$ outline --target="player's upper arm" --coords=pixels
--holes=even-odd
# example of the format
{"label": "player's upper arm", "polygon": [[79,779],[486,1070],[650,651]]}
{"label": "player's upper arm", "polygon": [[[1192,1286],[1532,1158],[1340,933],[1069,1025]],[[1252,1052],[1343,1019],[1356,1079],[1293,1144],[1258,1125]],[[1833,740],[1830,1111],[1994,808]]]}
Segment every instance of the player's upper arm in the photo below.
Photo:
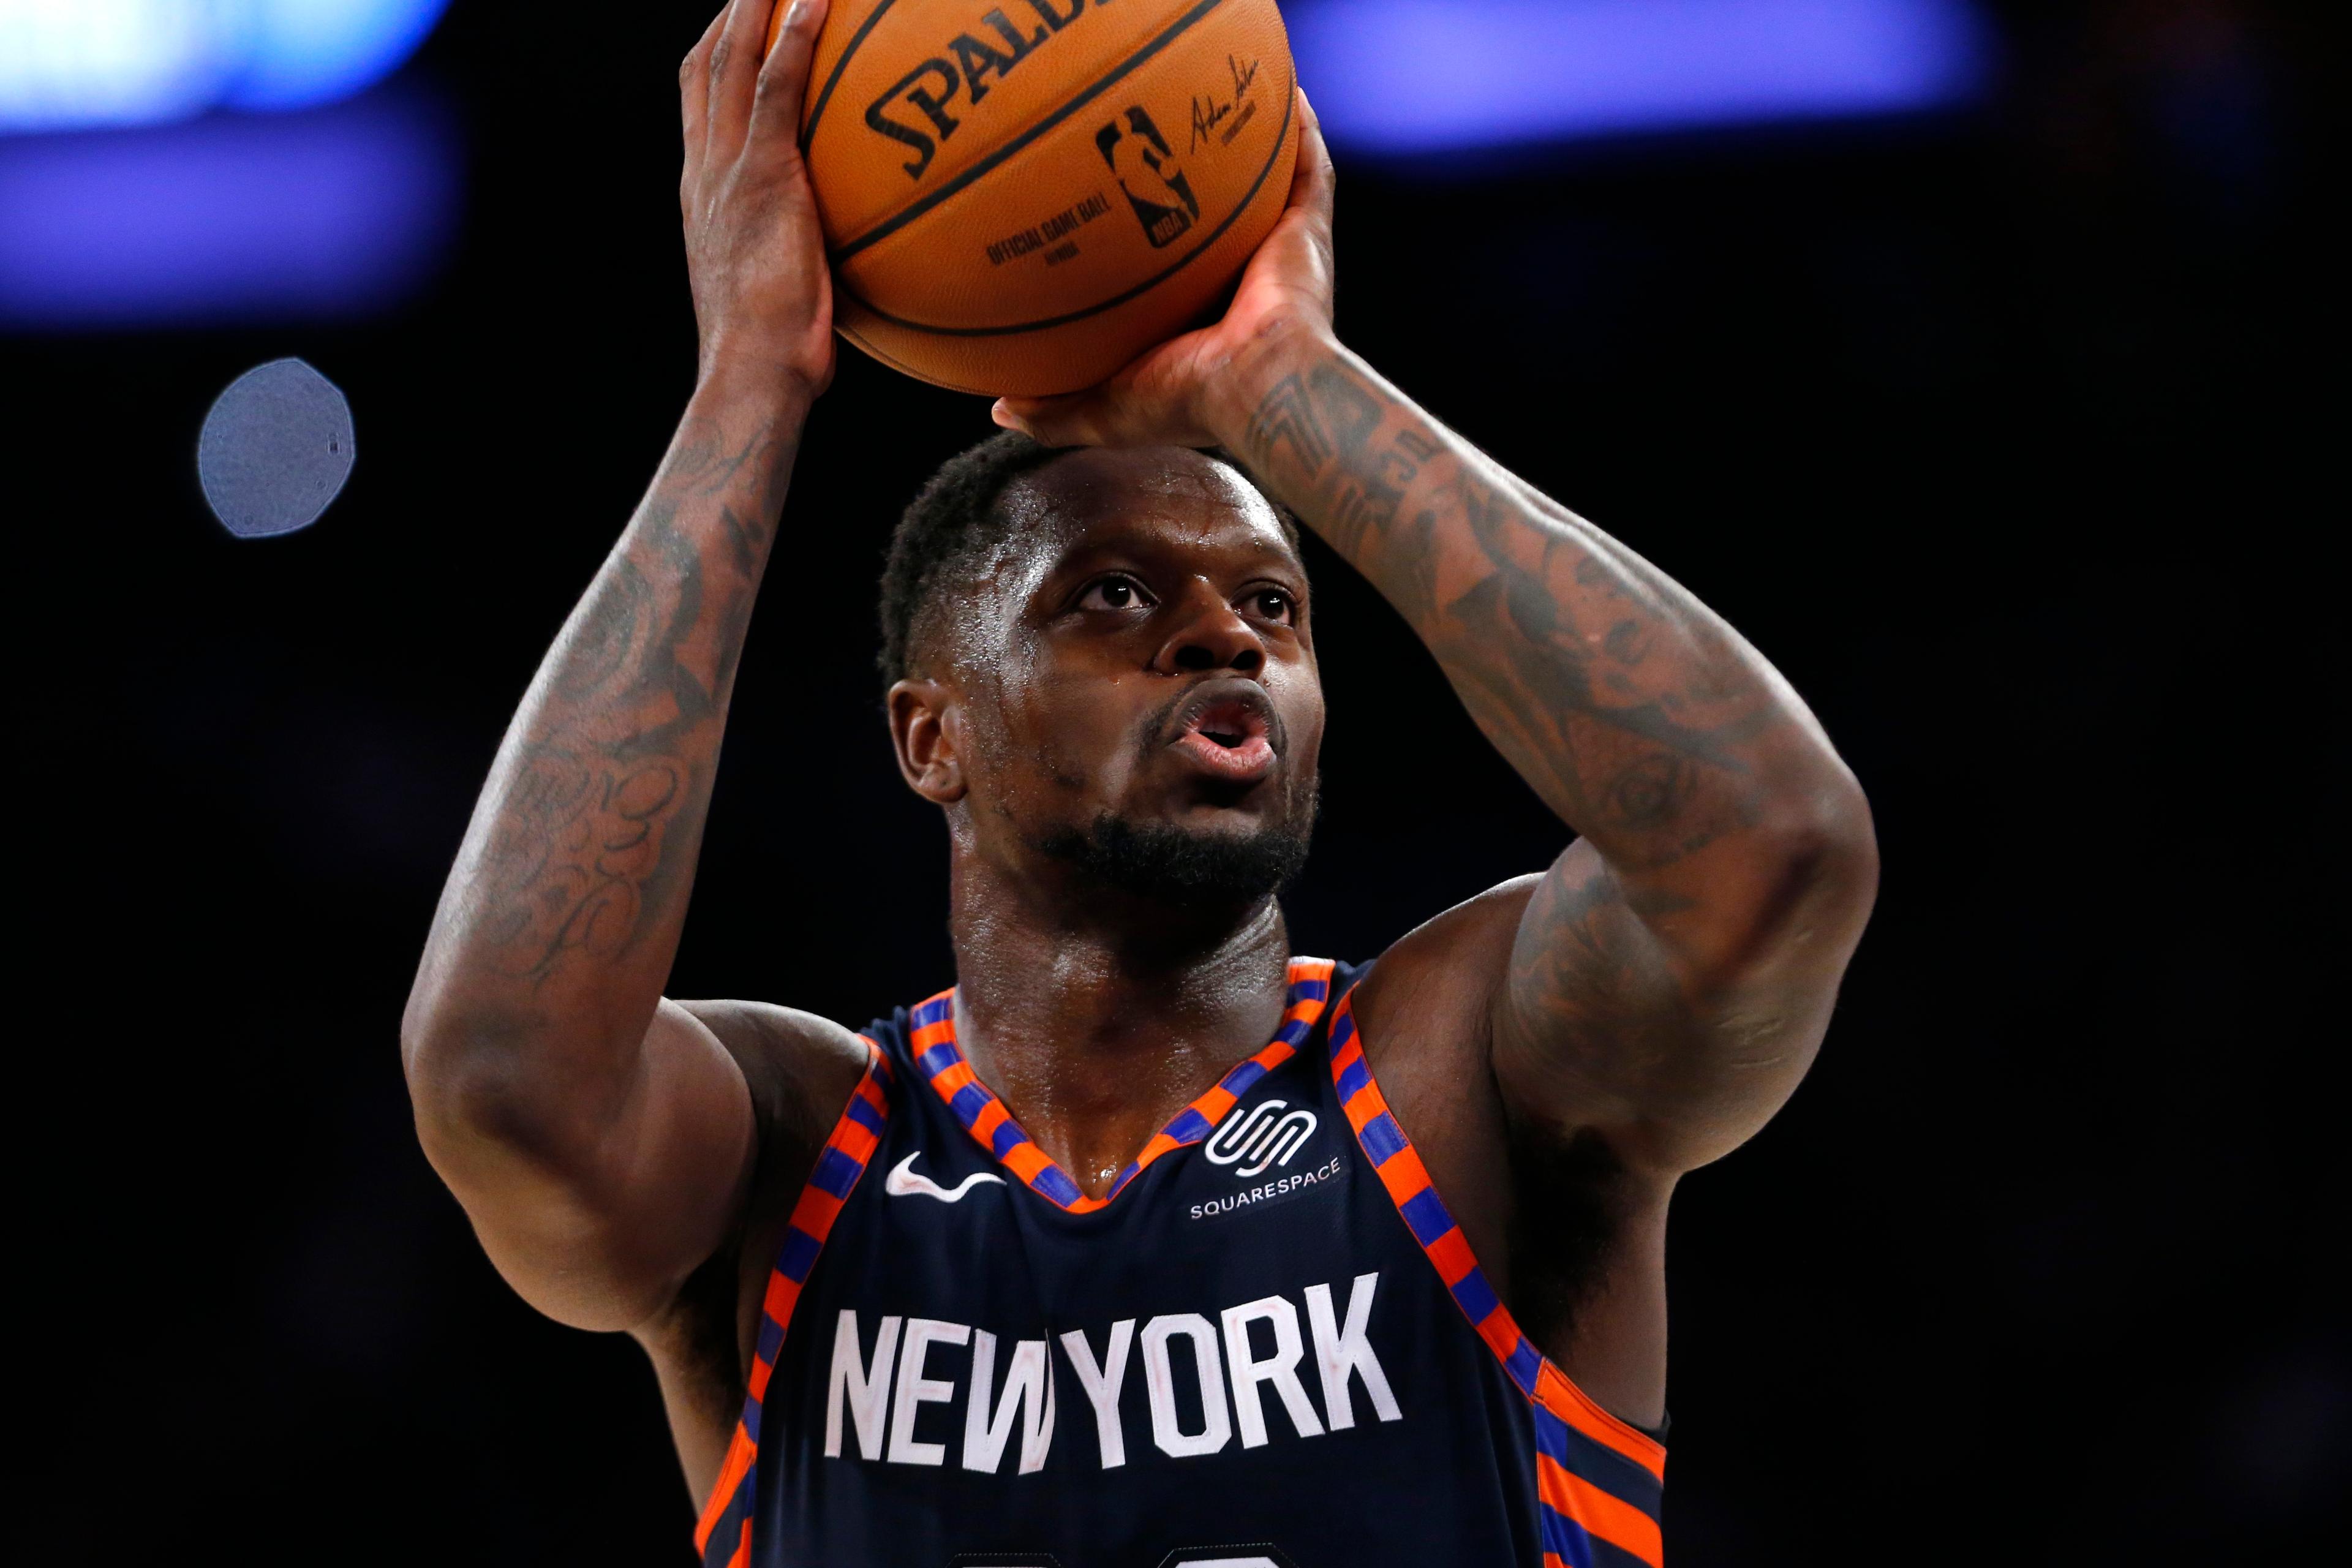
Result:
{"label": "player's upper arm", "polygon": [[[764,1142],[796,1141],[801,1097],[826,1091],[827,1066],[864,1050],[847,1032],[808,1015],[744,1004],[679,1004],[664,1000],[656,1011],[630,1079],[616,1096],[581,1096],[569,1104],[508,1091],[498,1080],[495,1052],[471,1052],[476,1066],[456,1093],[420,1101],[419,1130],[428,1156],[458,1196],[499,1272],[535,1308],[574,1327],[604,1330],[636,1328],[667,1307],[686,1278],[736,1234]],[[840,1084],[844,1099],[856,1079],[853,1068]]]}
{"label": "player's upper arm", "polygon": [[1722,871],[1726,892],[1711,901],[1704,878],[1696,895],[1633,894],[1588,843],[1575,842],[1538,882],[1517,923],[1495,1004],[1492,1052],[1496,1081],[1514,1114],[1567,1136],[1597,1131],[1629,1166],[1671,1174],[1726,1155],[1761,1128],[1793,1092],[1823,1039],[1841,976],[1860,934],[1876,883],[1874,854],[1850,859],[1836,847],[1815,858],[1794,853],[1768,878],[1749,874],[1756,857]]}

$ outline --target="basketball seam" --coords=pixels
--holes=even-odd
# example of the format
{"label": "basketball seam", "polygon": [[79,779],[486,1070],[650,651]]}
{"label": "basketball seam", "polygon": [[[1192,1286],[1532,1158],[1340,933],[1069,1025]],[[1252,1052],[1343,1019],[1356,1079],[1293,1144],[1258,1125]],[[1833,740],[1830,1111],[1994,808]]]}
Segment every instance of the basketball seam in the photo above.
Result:
{"label": "basketball seam", "polygon": [[919,381],[950,391],[983,395],[979,388],[943,380],[934,374],[909,365],[881,349],[848,323],[835,322],[835,331],[864,352],[888,367]]}
{"label": "basketball seam", "polygon": [[855,255],[929,212],[998,167],[1064,121],[1148,61],[1223,4],[1224,0],[1202,0],[1192,10],[1076,97],[928,195],[919,197],[902,210],[831,252],[831,259],[836,268]]}
{"label": "basketball seam", "polygon": [[829,75],[810,111],[807,124],[802,133],[800,143],[804,153],[812,142],[819,121],[851,60],[883,16],[896,4],[896,0],[881,0],[847,42],[841,57]]}
{"label": "basketball seam", "polygon": [[1012,325],[961,328],[932,325],[898,317],[880,309],[842,279],[836,278],[836,287],[873,316],[898,326],[936,336],[974,338],[1007,335],[1045,330],[1076,321],[1124,304],[1158,286],[1213,247],[1255,202],[1282,150],[1296,106],[1295,71],[1286,99],[1285,116],[1266,161],[1250,188],[1222,222],[1191,251],[1156,275],[1112,297],[1076,311]]}

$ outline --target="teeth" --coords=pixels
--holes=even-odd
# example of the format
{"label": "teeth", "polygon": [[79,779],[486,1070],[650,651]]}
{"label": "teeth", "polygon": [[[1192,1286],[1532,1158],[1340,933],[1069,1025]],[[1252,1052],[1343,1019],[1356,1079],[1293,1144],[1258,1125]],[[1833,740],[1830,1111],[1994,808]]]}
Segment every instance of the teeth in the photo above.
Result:
{"label": "teeth", "polygon": [[1243,705],[1219,701],[1192,717],[1189,726],[1192,733],[1223,750],[1238,751],[1266,733],[1267,726],[1258,715]]}

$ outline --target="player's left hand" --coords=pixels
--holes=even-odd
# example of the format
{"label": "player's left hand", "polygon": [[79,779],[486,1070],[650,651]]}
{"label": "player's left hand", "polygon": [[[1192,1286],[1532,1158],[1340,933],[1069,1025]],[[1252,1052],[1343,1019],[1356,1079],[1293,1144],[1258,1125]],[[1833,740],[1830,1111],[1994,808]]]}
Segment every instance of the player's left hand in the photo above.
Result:
{"label": "player's left hand", "polygon": [[1300,89],[1298,159],[1286,208],[1246,267],[1223,320],[1160,344],[1097,388],[1054,398],[1000,398],[992,412],[997,424],[1024,431],[1047,446],[1213,446],[1221,442],[1213,395],[1232,386],[1236,365],[1283,339],[1330,332],[1334,279],[1332,226],[1335,179],[1332,163],[1314,110]]}

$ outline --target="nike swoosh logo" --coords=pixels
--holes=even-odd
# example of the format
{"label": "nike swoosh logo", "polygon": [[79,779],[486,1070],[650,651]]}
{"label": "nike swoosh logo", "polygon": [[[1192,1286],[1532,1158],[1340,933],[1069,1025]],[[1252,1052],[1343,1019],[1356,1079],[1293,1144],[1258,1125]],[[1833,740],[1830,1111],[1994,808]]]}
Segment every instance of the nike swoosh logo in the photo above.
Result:
{"label": "nike swoosh logo", "polygon": [[911,1168],[920,1151],[908,1155],[887,1173],[885,1190],[891,1196],[924,1195],[950,1205],[959,1202],[976,1185],[983,1184],[1003,1184],[1002,1176],[984,1172],[972,1173],[952,1189],[943,1188],[927,1176],[913,1172]]}

